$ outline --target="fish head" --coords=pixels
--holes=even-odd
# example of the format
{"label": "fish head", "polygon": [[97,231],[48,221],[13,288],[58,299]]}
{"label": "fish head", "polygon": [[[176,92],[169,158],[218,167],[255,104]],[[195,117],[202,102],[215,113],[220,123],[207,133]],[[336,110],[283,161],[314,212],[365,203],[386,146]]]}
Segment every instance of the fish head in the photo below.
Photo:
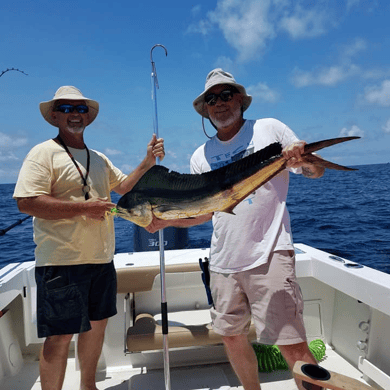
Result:
{"label": "fish head", "polygon": [[117,215],[138,225],[142,227],[148,226],[153,220],[152,207],[149,201],[146,200],[142,201],[138,201],[127,194],[119,200],[117,207]]}
{"label": "fish head", "polygon": [[146,203],[139,204],[129,209],[117,206],[117,215],[138,225],[142,227],[148,226],[152,221],[153,217],[152,212],[152,208],[149,202],[144,202]]}

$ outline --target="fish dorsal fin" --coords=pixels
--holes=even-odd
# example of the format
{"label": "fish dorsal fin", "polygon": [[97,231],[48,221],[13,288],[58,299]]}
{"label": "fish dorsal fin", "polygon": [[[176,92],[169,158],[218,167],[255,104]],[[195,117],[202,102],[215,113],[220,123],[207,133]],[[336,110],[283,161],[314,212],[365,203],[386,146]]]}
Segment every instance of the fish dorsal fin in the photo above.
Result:
{"label": "fish dorsal fin", "polygon": [[229,187],[231,184],[237,182],[237,176],[244,178],[251,176],[262,168],[269,165],[278,158],[282,157],[282,148],[281,143],[275,142],[262,149],[239,160],[233,163],[227,165],[212,172],[213,173],[218,173],[217,177],[221,188]]}
{"label": "fish dorsal fin", "polygon": [[215,170],[199,174],[182,174],[174,171],[170,171],[165,166],[155,165],[146,172],[134,187],[132,191],[148,191],[152,189],[156,192],[164,192],[165,190],[174,192],[191,191],[195,192],[205,188],[205,186],[211,185],[218,190],[226,188],[233,183],[237,181],[237,176],[248,177],[263,167],[269,164],[281,155],[282,148],[280,143],[273,143],[265,148],[239,160]]}

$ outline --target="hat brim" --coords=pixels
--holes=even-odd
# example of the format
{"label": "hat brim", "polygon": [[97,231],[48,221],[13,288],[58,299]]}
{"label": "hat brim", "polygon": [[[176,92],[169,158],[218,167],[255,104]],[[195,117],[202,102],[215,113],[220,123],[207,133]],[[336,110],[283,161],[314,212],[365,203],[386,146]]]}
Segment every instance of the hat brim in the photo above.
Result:
{"label": "hat brim", "polygon": [[198,113],[202,116],[209,119],[209,116],[206,104],[204,99],[206,95],[209,91],[212,88],[216,85],[231,85],[235,87],[242,94],[243,98],[243,112],[248,109],[252,101],[252,96],[248,95],[244,86],[236,83],[224,82],[220,84],[215,84],[210,87],[197,97],[193,102],[193,106]]}
{"label": "hat brim", "polygon": [[45,120],[53,126],[57,127],[52,118],[52,113],[53,107],[56,101],[61,100],[82,100],[86,102],[86,104],[89,108],[89,121],[87,124],[87,126],[91,124],[96,118],[98,114],[99,110],[99,103],[96,101],[85,97],[73,94],[69,94],[67,95],[63,95],[58,98],[53,98],[52,100],[40,103],[39,108],[40,106],[40,111]]}

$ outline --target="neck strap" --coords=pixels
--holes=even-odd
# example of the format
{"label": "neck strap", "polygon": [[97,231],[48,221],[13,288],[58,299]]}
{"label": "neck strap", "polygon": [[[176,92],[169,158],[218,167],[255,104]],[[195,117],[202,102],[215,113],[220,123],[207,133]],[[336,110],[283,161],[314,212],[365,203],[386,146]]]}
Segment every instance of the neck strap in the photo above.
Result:
{"label": "neck strap", "polygon": [[89,200],[89,194],[90,188],[87,184],[87,179],[89,174],[90,164],[90,155],[89,150],[85,144],[84,145],[85,148],[87,152],[87,165],[86,176],[84,177],[82,172],[79,166],[73,156],[64,142],[60,136],[59,134],[57,137],[58,140],[64,148],[73,162],[79,173],[83,182],[83,185],[82,190],[84,194],[85,200]]}

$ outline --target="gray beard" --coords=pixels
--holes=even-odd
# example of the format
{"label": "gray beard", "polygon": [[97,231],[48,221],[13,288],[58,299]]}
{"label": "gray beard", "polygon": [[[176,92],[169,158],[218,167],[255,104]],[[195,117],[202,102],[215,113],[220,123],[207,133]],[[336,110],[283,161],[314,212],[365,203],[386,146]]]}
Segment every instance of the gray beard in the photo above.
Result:
{"label": "gray beard", "polygon": [[239,109],[235,111],[232,116],[225,120],[219,120],[215,118],[210,116],[210,118],[214,125],[218,128],[225,128],[230,126],[240,119],[241,115],[241,110]]}
{"label": "gray beard", "polygon": [[85,129],[85,126],[84,125],[79,127],[67,126],[68,133],[69,132],[73,134],[78,134],[82,133]]}

